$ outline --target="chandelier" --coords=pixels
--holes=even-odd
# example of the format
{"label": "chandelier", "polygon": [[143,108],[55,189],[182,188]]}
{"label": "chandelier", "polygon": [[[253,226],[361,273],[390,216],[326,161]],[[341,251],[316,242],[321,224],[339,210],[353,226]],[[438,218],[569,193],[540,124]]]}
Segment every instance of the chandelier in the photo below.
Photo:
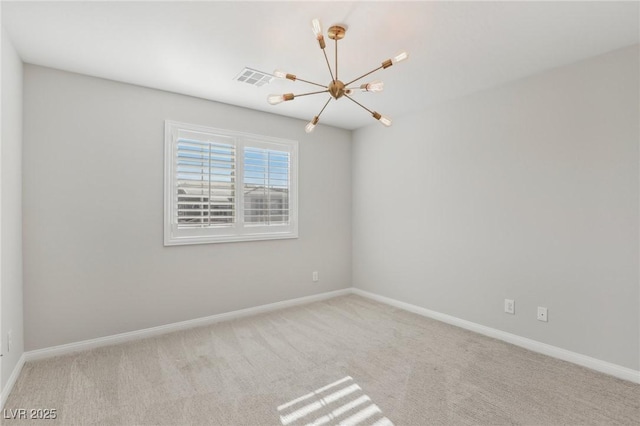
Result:
{"label": "chandelier", "polygon": [[312,30],[324,55],[331,77],[331,81],[327,86],[302,79],[293,74],[286,73],[278,70],[274,71],[274,76],[278,78],[299,81],[312,85],[322,87],[324,90],[298,94],[288,93],[280,95],[269,95],[267,99],[270,104],[275,105],[285,101],[290,101],[298,97],[325,93],[329,92],[330,96],[318,114],[306,126],[304,130],[308,133],[312,132],[318,123],[320,116],[332,99],[336,100],[345,97],[367,111],[377,120],[386,126],[390,126],[393,122],[388,118],[375,111],[369,109],[351,97],[354,91],[359,89],[363,92],[378,92],[383,90],[384,82],[377,80],[357,86],[350,85],[381,69],[385,69],[408,58],[407,52],[402,52],[391,59],[387,59],[378,67],[346,83],[338,79],[338,42],[346,35],[346,26],[338,25],[331,26],[327,32],[328,37],[335,41],[335,74],[331,67],[325,48],[326,46],[319,19],[313,19],[312,24]]}

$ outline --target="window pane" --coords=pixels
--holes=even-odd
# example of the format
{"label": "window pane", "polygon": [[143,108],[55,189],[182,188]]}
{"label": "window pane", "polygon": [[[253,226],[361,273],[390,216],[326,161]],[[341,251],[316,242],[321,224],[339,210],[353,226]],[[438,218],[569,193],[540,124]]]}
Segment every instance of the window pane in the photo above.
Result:
{"label": "window pane", "polygon": [[276,225],[289,224],[290,157],[289,152],[254,148],[244,148],[244,181],[243,186],[244,218],[246,225]]}
{"label": "window pane", "polygon": [[235,147],[228,144],[185,139],[181,138],[177,140],[176,161],[176,193],[177,199],[176,208],[178,229],[228,226],[235,222],[235,186],[236,182],[235,159]]}

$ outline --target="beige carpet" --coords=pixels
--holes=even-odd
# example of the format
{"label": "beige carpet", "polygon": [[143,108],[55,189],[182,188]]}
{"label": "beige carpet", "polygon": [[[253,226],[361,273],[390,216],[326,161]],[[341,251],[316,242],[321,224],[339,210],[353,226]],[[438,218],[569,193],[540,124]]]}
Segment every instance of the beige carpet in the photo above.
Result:
{"label": "beige carpet", "polygon": [[555,424],[640,424],[640,386],[359,297],[353,295],[157,337],[26,364],[5,406],[5,417],[16,409],[57,409],[56,421],[4,420],[2,424],[65,424],[128,425],[133,424],[268,425],[327,424],[380,425]]}

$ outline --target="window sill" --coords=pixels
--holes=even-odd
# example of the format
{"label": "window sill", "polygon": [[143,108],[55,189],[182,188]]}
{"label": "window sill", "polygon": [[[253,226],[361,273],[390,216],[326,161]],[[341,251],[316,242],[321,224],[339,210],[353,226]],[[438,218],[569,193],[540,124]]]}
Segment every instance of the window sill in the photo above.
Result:
{"label": "window sill", "polygon": [[258,234],[207,236],[196,237],[192,236],[184,237],[170,237],[164,241],[164,246],[190,245],[201,244],[224,243],[258,241],[288,239],[298,239],[298,232],[284,232],[282,233]]}

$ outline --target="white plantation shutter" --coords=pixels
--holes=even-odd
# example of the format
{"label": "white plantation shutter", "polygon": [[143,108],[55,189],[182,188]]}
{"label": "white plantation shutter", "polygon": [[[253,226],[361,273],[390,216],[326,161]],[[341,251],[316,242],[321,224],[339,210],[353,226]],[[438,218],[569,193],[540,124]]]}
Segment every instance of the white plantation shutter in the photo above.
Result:
{"label": "white plantation shutter", "polygon": [[289,152],[251,147],[244,147],[244,183],[243,187],[244,205],[244,220],[247,225],[281,225],[289,223],[290,157]]}
{"label": "white plantation shutter", "polygon": [[235,178],[236,170],[235,166],[236,156],[234,145],[212,142],[204,142],[180,137],[177,142],[176,157],[176,183],[175,187],[177,200],[175,208],[178,228],[198,228],[210,226],[228,226],[235,222]]}
{"label": "white plantation shutter", "polygon": [[165,245],[239,241],[269,239],[297,238],[297,142],[167,121],[165,125]]}

